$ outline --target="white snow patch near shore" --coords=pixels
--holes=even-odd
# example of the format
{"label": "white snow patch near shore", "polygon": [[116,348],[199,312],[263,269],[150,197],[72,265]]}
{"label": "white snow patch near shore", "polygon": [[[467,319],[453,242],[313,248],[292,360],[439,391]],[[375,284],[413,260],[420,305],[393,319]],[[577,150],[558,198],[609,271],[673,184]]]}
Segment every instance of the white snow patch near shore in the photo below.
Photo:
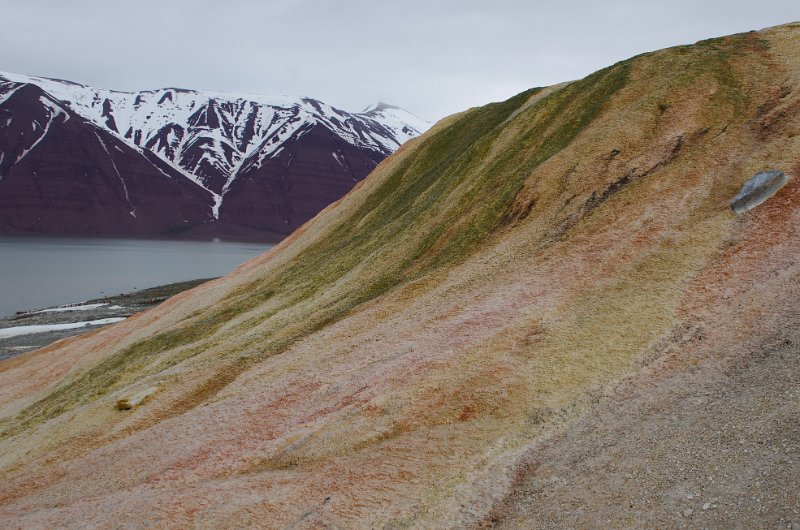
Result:
{"label": "white snow patch near shore", "polygon": [[123,317],[114,317],[112,318],[107,318],[90,321],[84,321],[72,323],[45,325],[39,325],[19,326],[0,329],[0,339],[8,338],[25,335],[55,331],[80,328],[84,327],[109,324],[119,322],[126,319]]}
{"label": "white snow patch near shore", "polygon": [[[54,308],[46,309],[33,312],[34,313],[61,312],[72,311],[81,311],[92,310],[100,308],[108,305],[108,303],[95,303],[93,304],[88,304],[69,306],[62,306]],[[115,305],[107,308],[109,309],[120,309],[122,306]]]}

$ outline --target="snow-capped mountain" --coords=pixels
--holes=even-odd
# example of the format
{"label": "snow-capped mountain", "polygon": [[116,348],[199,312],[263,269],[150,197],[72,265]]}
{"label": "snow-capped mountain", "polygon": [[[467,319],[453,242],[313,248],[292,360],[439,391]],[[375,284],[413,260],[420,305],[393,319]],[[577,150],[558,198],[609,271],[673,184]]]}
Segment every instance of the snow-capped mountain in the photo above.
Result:
{"label": "snow-capped mountain", "polygon": [[[289,232],[345,193],[402,143],[426,130],[430,124],[406,111],[381,102],[360,113],[346,112],[311,98],[243,95],[169,88],[138,92],[124,92],[95,88],[67,81],[0,72],[0,81],[6,89],[0,95],[0,105],[18,88],[31,85],[40,88],[54,104],[83,118],[142,153],[154,154],[184,176],[208,191],[212,199],[212,218],[218,221],[282,233]],[[43,124],[33,121],[32,129],[43,128]],[[0,179],[4,169],[0,164]]]}
{"label": "snow-capped mountain", "polygon": [[133,148],[117,137],[74,112],[62,102],[35,85],[0,81],[0,233],[64,233],[142,235],[184,230],[211,221],[214,202],[209,192],[148,151]]}

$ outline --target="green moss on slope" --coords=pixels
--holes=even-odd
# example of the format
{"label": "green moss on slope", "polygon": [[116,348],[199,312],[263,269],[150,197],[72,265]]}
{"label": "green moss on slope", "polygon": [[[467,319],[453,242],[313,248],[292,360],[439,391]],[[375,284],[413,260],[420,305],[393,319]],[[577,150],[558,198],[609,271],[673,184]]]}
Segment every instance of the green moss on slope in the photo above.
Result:
{"label": "green moss on slope", "polygon": [[[528,90],[506,101],[467,111],[453,123],[419,140],[391,174],[386,175],[358,205],[330,231],[329,236],[306,247],[293,262],[270,270],[265,276],[233,293],[228,299],[193,316],[168,331],[139,342],[111,356],[93,368],[70,375],[56,389],[4,425],[7,433],[35,424],[215,348],[231,335],[241,336],[258,327],[257,335],[224,352],[231,366],[243,366],[239,358],[248,357],[248,364],[283,351],[297,340],[341,318],[360,305],[374,299],[398,285],[465,260],[502,227],[515,196],[535,169],[565,148],[601,114],[608,103],[628,82],[632,67],[642,57],[614,65],[564,87],[528,104],[541,89]],[[677,73],[688,80],[704,71],[713,70],[722,89],[719,97],[726,105],[741,96],[728,60],[752,43],[744,38],[692,48],[694,68]],[[666,52],[660,60],[681,55],[682,48]]]}
{"label": "green moss on slope", "polygon": [[333,304],[310,311],[300,328],[287,335],[277,329],[270,341],[256,346],[256,358],[280,353],[298,339],[343,317],[355,307],[382,294],[399,283],[434,269],[464,259],[499,225],[529,171],[567,145],[595,117],[605,103],[625,82],[627,68],[623,63],[594,74],[547,97],[520,114],[536,117],[536,125],[486,168],[486,157],[511,114],[519,110],[539,89],[528,90],[508,100],[472,110],[455,123],[427,139],[401,167],[387,178],[327,239],[311,246],[290,265],[254,285],[246,286],[228,300],[175,328],[137,343],[113,355],[92,368],[70,376],[51,393],[25,410],[9,433],[50,418],[204,351],[213,345],[207,342],[224,323],[263,304],[277,292],[284,293],[283,301],[272,310],[246,321],[239,333],[292,306],[311,300],[358,266],[370,263],[369,274],[350,283]]}

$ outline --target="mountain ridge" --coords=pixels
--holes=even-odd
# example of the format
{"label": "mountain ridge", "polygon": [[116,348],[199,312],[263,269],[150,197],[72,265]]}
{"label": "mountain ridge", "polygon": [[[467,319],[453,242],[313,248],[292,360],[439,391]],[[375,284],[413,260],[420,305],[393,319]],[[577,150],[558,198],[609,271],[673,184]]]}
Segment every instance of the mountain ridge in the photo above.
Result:
{"label": "mountain ridge", "polygon": [[[128,92],[100,89],[67,81],[0,72],[5,94],[0,96],[0,104],[8,100],[15,90],[27,84],[39,87],[53,99],[148,157],[152,153],[185,177],[207,190],[213,201],[211,220],[276,232],[287,233],[345,192],[402,143],[428,126],[426,122],[395,106],[377,106],[366,114],[351,114],[309,97],[271,97],[165,88],[138,92]],[[293,175],[288,166],[274,163],[284,150],[293,158],[306,156],[305,174]],[[302,137],[319,126],[327,130],[327,140],[317,135],[315,142]],[[225,220],[219,217],[226,195],[228,201]],[[279,180],[286,178],[299,181],[289,187]],[[314,186],[323,190],[319,198],[314,198]]]}
{"label": "mountain ridge", "polygon": [[[164,88],[136,91],[101,89],[69,81],[17,74],[0,71],[0,77],[10,81],[35,84],[60,101],[66,102],[75,112],[127,140],[134,147],[143,147],[159,155],[167,162],[176,163],[174,155],[164,154],[170,144],[163,141],[172,128],[187,130],[193,127],[207,127],[225,134],[226,146],[237,148],[243,160],[259,153],[266,142],[273,143],[263,155],[268,156],[279,149],[283,142],[274,136],[275,132],[299,120],[302,124],[322,122],[335,132],[343,133],[336,116],[348,120],[366,115],[392,131],[379,129],[350,131],[346,138],[353,145],[366,147],[387,155],[408,139],[422,132],[429,124],[396,106],[380,102],[362,113],[355,114],[342,111],[312,98],[300,96],[270,96],[170,88]],[[266,110],[286,114],[283,121],[270,123],[263,133],[254,138],[245,132],[235,137],[232,132],[254,126],[251,120],[263,121],[264,111],[258,105],[275,108]],[[400,111],[406,120],[415,123],[392,127],[380,122],[384,110]],[[297,113],[289,113],[292,107],[300,107],[300,112],[308,115],[305,120],[300,120]],[[178,168],[191,173],[199,168],[189,162],[189,168],[177,163]],[[158,112],[162,114],[150,125],[153,114]],[[244,115],[245,123],[235,122]],[[182,144],[177,147],[178,152],[186,147]],[[224,160],[225,156],[217,156],[216,160]],[[218,187],[208,190],[219,193]],[[178,104],[179,97],[187,100]],[[229,179],[235,178],[235,174],[228,174]],[[188,138],[185,143],[198,140]],[[161,140],[161,148],[154,148]],[[202,179],[195,175],[202,186]],[[232,120],[219,127],[226,120]]]}

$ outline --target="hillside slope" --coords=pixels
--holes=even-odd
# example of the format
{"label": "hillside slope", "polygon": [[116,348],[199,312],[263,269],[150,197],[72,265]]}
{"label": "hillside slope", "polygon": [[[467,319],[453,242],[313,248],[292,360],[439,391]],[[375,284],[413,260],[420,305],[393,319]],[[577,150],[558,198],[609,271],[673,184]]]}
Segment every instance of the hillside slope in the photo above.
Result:
{"label": "hillside slope", "polygon": [[[676,527],[691,524],[672,500],[697,485],[688,469],[712,469],[717,478],[734,474],[741,459],[724,458],[742,421],[759,415],[762,440],[777,453],[758,453],[751,463],[784,467],[756,470],[783,483],[754,479],[737,506],[737,525],[775,527],[796,522],[799,434],[783,424],[798,421],[795,338],[786,333],[800,324],[800,23],[637,56],[576,82],[540,89],[447,118],[382,162],[368,178],[265,255],[223,277],[112,327],[0,363],[0,514],[12,527],[129,525],[177,527],[462,527],[469,524],[547,525],[561,517],[589,525]],[[773,198],[742,216],[732,213],[729,202],[756,171],[781,168],[792,178]],[[138,408],[118,412],[114,401],[152,387],[159,389]],[[726,526],[719,498],[713,508],[697,510],[704,526]],[[736,394],[750,396],[740,415],[727,416],[739,398],[719,392],[727,381],[742,385]],[[675,447],[695,433],[697,446],[674,452],[653,437],[675,431]],[[704,434],[701,422],[710,409],[720,435]],[[750,365],[775,368],[775,379],[746,373]],[[641,421],[617,415],[634,411]]]}

